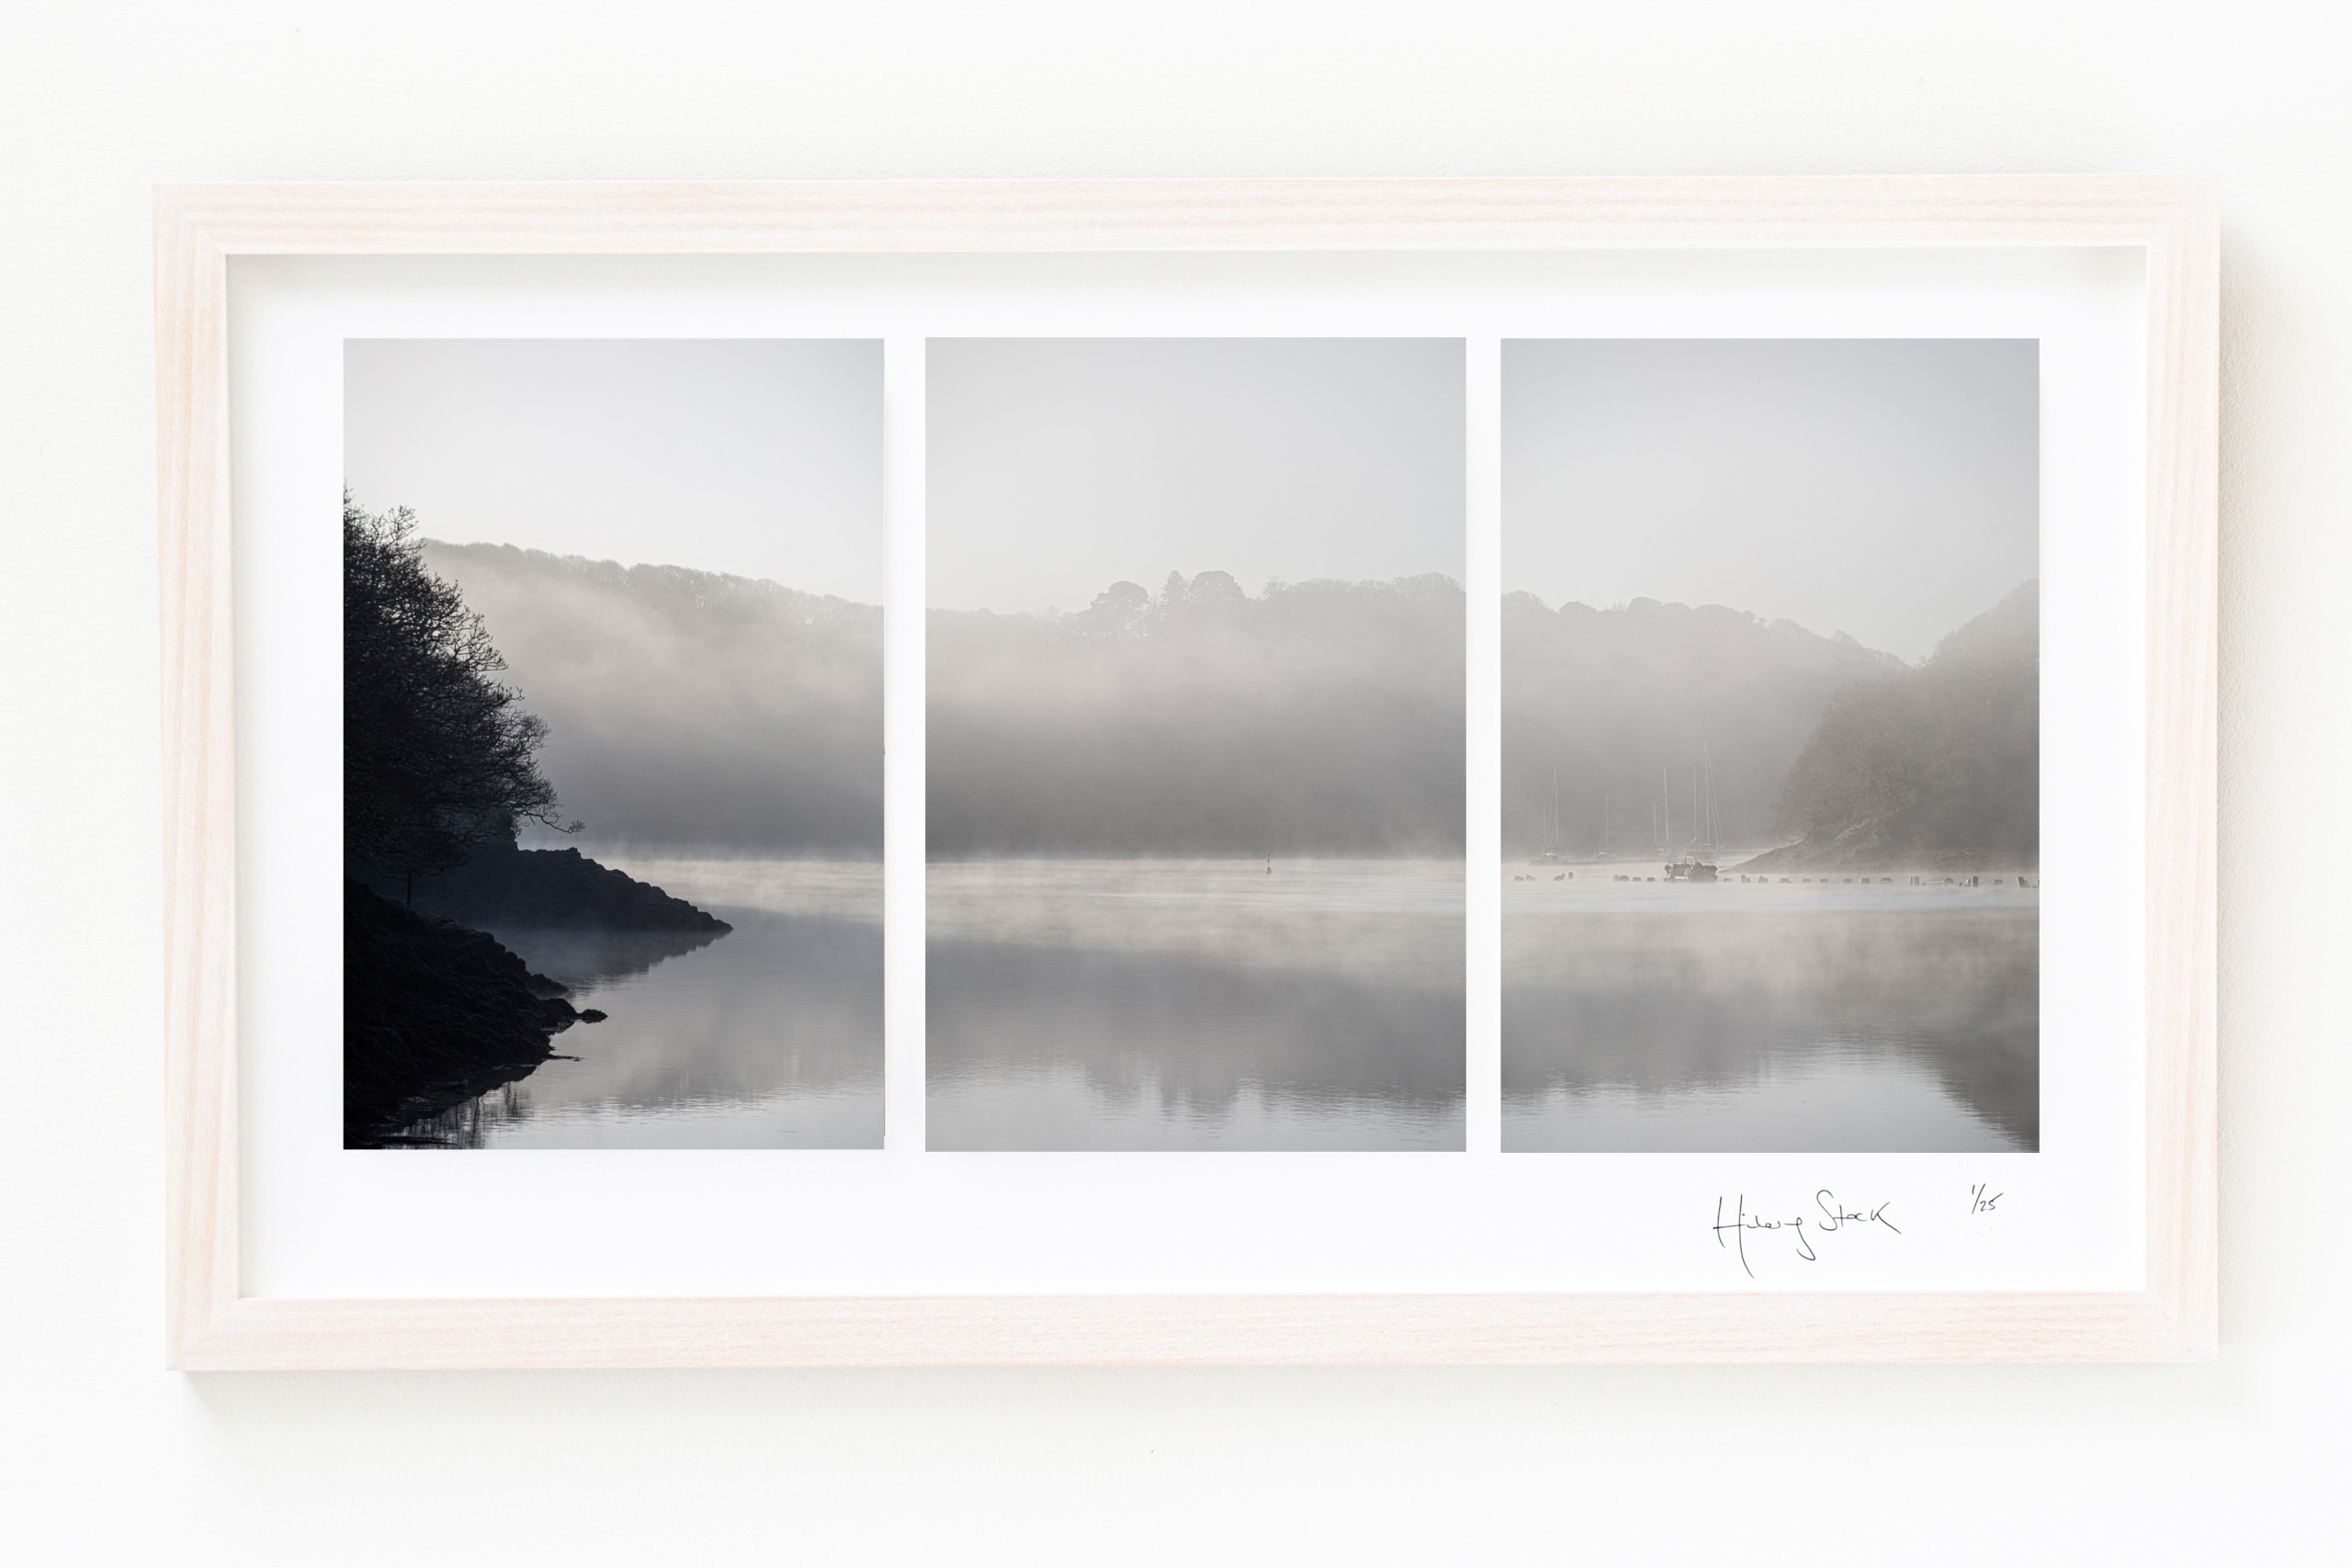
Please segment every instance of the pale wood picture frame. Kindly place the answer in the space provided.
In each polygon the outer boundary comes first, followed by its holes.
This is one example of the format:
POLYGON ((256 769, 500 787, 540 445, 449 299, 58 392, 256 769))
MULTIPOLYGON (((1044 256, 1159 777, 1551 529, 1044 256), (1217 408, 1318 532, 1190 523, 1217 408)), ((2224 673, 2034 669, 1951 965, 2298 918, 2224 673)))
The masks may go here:
POLYGON ((2066 175, 1973 177, 184 186, 156 191, 155 273, 163 706, 168 1360, 184 1370, 1086 1363, 1520 1363, 1579 1361, 2190 1360, 2216 1353, 2216 1050, 2218 223, 2213 183, 2196 177, 2066 175), (228 276, 231 257, 298 254, 520 254, 2089 246, 2143 249, 2146 265, 2145 1280, 2112 1293, 1975 1292, 605 1299, 289 1300, 243 1295, 240 1269, 228 276))

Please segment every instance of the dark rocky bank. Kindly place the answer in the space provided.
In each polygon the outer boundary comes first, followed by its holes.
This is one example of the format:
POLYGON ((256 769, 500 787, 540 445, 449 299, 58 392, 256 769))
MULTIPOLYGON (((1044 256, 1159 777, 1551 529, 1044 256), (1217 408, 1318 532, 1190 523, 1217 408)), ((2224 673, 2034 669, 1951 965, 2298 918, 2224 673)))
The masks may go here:
POLYGON ((451 871, 415 877, 412 891, 401 878, 358 867, 354 870, 373 891, 418 911, 479 929, 706 932, 715 935, 729 932, 731 926, 683 899, 582 855, 578 850, 522 850, 509 838, 476 846, 466 863, 451 871))
POLYGON ((522 960, 486 933, 413 911, 348 878, 345 892, 344 1038, 345 1147, 377 1147, 400 1128, 526 1075, 554 1055, 551 1038, 584 1018, 562 997, 563 987, 530 971, 522 960))

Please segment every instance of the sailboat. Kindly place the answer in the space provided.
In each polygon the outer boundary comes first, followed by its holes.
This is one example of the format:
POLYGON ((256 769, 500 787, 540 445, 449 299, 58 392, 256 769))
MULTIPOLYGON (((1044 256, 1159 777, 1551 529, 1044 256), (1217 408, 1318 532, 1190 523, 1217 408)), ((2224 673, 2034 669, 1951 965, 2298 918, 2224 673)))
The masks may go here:
POLYGON ((1702 762, 1692 770, 1692 816, 1694 823, 1690 848, 1663 868, 1668 880, 1697 883, 1719 880, 1717 861, 1720 850, 1720 813, 1713 784, 1711 754, 1702 743, 1702 762))
POLYGON ((1529 863, 1539 865, 1560 864, 1566 858, 1560 840, 1560 826, 1557 788, 1557 769, 1555 765, 1552 773, 1552 789, 1546 844, 1543 850, 1532 858, 1529 863))

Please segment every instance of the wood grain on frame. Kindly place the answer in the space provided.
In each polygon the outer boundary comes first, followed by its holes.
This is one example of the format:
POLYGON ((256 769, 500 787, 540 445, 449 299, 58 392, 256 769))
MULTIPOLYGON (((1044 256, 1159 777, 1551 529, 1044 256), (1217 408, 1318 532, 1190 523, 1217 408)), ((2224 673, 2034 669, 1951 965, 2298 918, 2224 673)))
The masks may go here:
POLYGON ((1051 1363, 1497 1362, 1690 1360, 2156 1360, 2210 1358, 2217 1346, 2215 1107, 2218 229, 2213 182, 2173 175, 1984 177, 195 186, 158 188, 154 213, 163 716, 168 1357, 174 1367, 206 1369, 1051 1363), (1958 246, 2134 246, 2147 254, 2146 1281, 2139 1291, 2096 1294, 1949 1292, 355 1301, 243 1298, 239 1292, 232 609, 226 362, 230 255, 1735 248, 1958 246))

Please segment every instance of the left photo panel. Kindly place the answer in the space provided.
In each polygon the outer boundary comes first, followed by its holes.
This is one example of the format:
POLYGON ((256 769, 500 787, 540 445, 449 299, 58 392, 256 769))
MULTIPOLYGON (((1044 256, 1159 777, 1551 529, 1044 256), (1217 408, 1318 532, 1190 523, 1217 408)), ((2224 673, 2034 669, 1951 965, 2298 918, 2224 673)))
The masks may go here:
POLYGON ((883 1131, 883 650, 882 348, 876 340, 349 340, 345 346, 343 548, 344 1140, 351 1148, 879 1147, 883 1131))

